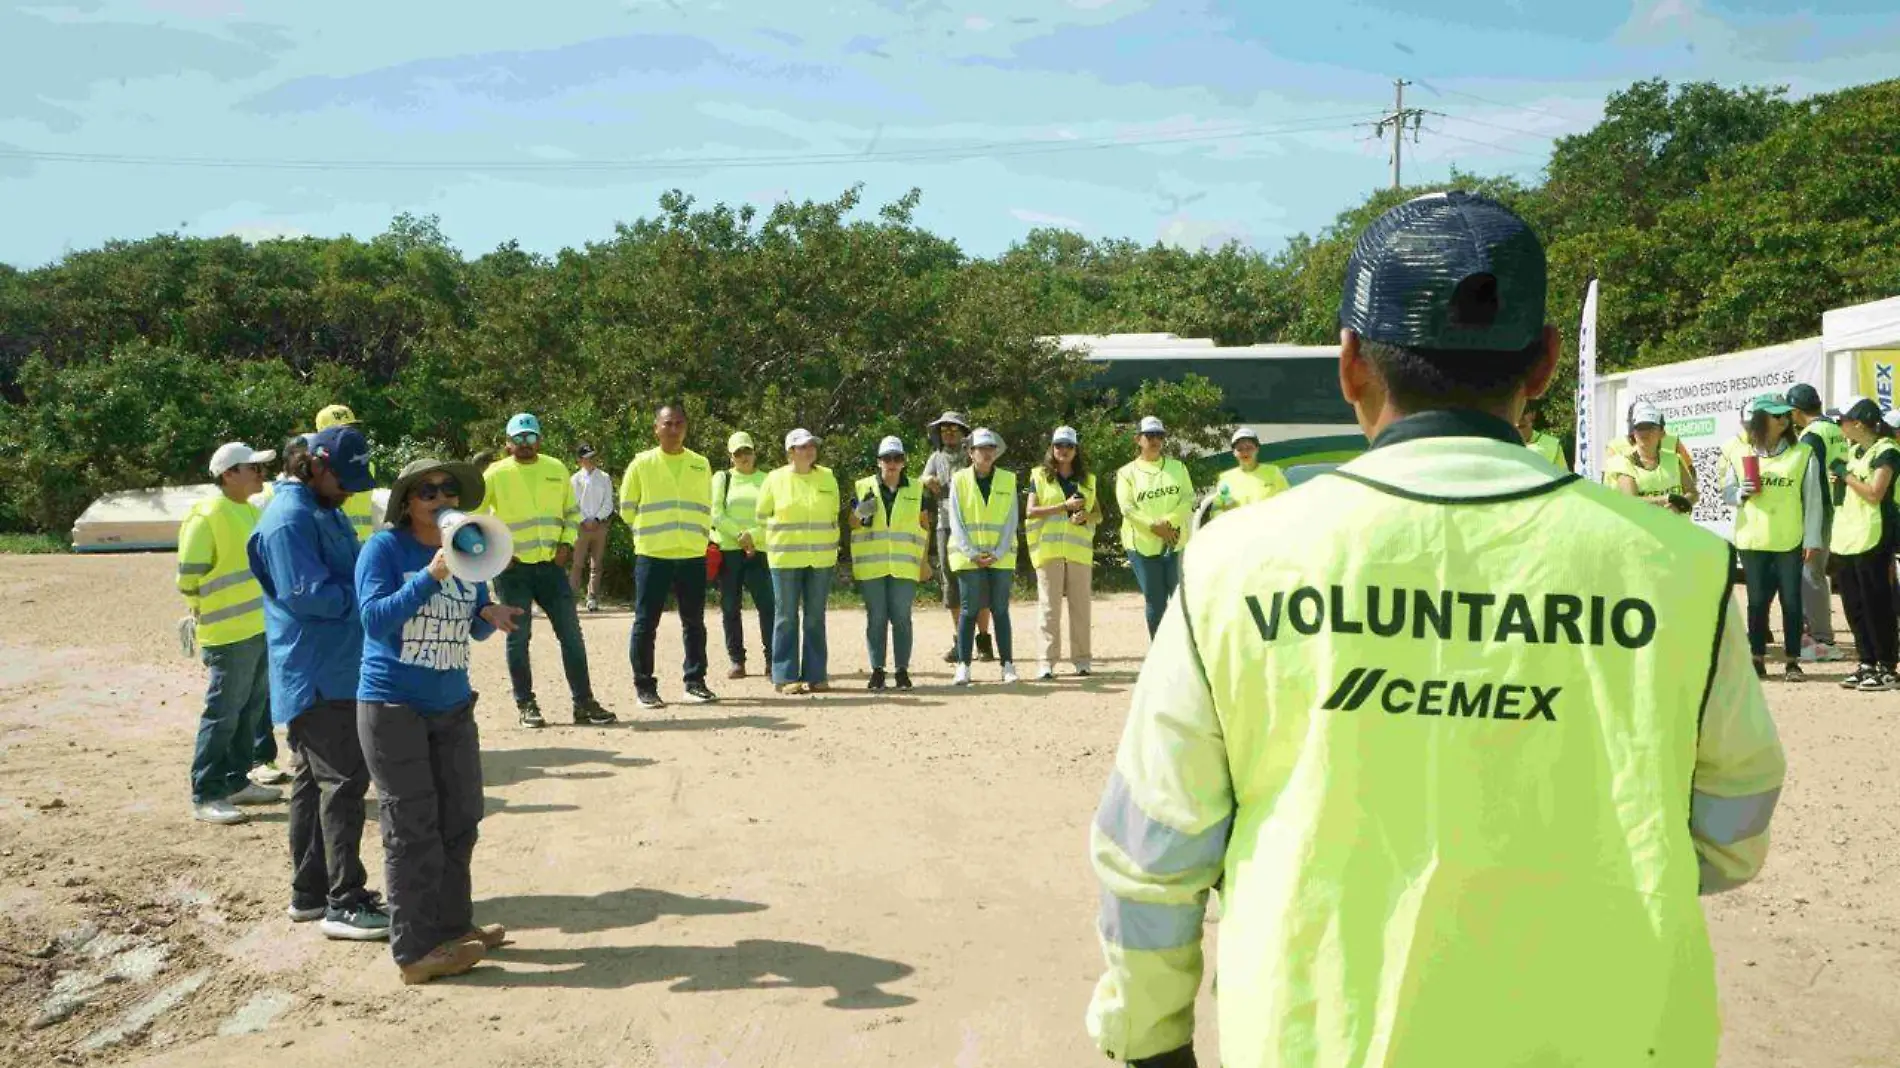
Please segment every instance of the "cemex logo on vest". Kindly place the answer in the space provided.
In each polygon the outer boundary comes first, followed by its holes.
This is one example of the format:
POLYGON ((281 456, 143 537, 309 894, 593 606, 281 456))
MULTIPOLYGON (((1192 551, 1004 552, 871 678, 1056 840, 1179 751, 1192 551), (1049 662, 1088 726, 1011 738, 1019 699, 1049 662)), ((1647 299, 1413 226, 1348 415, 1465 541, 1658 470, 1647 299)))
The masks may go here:
POLYGON ((1353 668, 1321 707, 1326 710, 1352 712, 1370 703, 1392 715, 1412 714, 1453 718, 1556 722, 1554 705, 1563 688, 1532 685, 1479 683, 1462 680, 1435 679, 1418 681, 1390 674, 1384 668, 1353 668))

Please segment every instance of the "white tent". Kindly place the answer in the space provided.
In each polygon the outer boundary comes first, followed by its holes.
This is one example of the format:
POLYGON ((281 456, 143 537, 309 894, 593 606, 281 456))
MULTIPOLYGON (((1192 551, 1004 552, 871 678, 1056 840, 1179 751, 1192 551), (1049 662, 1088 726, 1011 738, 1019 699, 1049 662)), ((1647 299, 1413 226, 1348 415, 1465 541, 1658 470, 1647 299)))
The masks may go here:
MULTIPOLYGON (((75 552, 171 551, 177 548, 179 529, 190 507, 218 491, 212 484, 112 492, 96 500, 76 521, 71 535, 75 552)), ((373 512, 379 530, 389 490, 381 488, 372 490, 373 512)))
POLYGON ((1822 315, 1822 333, 1825 349, 1831 352, 1900 347, 1900 296, 1883 300, 1827 311, 1822 315))

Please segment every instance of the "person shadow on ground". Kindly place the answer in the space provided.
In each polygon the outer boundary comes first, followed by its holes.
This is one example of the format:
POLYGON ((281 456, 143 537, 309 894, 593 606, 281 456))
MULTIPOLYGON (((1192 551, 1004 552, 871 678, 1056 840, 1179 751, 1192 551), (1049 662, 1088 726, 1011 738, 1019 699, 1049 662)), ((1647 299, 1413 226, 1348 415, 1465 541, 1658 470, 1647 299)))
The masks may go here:
POLYGON ((916 999, 880 988, 914 974, 913 967, 899 962, 797 942, 774 940, 742 940, 730 946, 611 946, 535 949, 503 947, 484 962, 505 966, 477 968, 461 981, 471 985, 511 988, 550 987, 609 989, 671 981, 671 992, 803 989, 830 989, 834 994, 823 1002, 827 1007, 853 1010, 894 1008, 913 1004, 916 999), (532 966, 533 970, 511 967, 518 964, 532 966))

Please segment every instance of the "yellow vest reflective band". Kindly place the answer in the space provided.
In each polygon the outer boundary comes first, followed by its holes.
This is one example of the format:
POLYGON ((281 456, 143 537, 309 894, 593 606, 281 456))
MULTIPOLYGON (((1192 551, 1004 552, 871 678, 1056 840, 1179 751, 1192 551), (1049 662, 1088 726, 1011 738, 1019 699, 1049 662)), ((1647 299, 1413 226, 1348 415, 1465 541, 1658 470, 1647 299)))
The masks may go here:
MULTIPOLYGON (((1222 1063, 1229 1067, 1660 1065, 1713 1068, 1719 1031, 1712 955, 1698 896, 1700 864, 1690 831, 1698 723, 1729 584, 1730 551, 1719 539, 1665 511, 1587 483, 1553 477, 1546 492, 1454 502, 1410 500, 1347 477, 1324 476, 1262 507, 1300 538, 1259 538, 1243 525, 1212 524, 1184 558, 1180 595, 1222 730, 1237 808, 1225 833, 1217 974, 1222 1063), (1562 544, 1524 533, 1561 530, 1562 544)), ((1129 841, 1158 865, 1188 862, 1168 841, 1129 841)), ((1163 950, 1167 937, 1127 924, 1120 944, 1163 950)), ((1364 479, 1409 462, 1397 456, 1355 466, 1364 479)))
POLYGON ((711 533, 712 515, 712 475, 710 463, 701 455, 688 449, 670 465, 664 452, 657 447, 638 454, 623 475, 619 499, 620 515, 633 531, 636 555, 671 560, 705 556, 711 533))
POLYGON ((926 544, 926 535, 921 521, 922 488, 919 482, 907 481, 897 489, 888 517, 878 488, 881 480, 877 475, 859 479, 854 488, 856 498, 875 500, 877 507, 871 525, 863 527, 853 514, 848 519, 851 525, 851 565, 854 578, 860 580, 893 577, 913 581, 919 580, 926 544))
POLYGON ((560 545, 573 545, 581 519, 566 467, 557 460, 543 454, 533 464, 519 464, 511 455, 493 463, 484 471, 485 495, 483 509, 506 523, 514 539, 514 557, 527 565, 553 560, 560 545))
MULTIPOLYGON (((1881 503, 1866 501, 1850 487, 1844 495, 1843 502, 1836 510, 1830 538, 1830 552, 1842 555, 1854 555, 1871 551, 1881 543, 1884 533, 1881 503)), ((1872 480, 1874 461, 1883 454, 1900 449, 1892 439, 1880 438, 1848 460, 1847 472, 1864 481, 1872 480)))
POLYGON ((218 646, 238 642, 263 633, 265 624, 261 588, 249 568, 247 542, 261 514, 252 504, 232 501, 220 494, 192 505, 181 527, 177 569, 177 586, 198 620, 197 638, 200 646, 218 646))
POLYGON ((761 488, 757 510, 765 528, 765 545, 770 569, 835 567, 838 552, 840 504, 837 480, 831 469, 817 464, 806 475, 798 475, 789 464, 771 471, 761 488))
POLYGON ((375 521, 372 513, 374 505, 372 491, 349 494, 341 509, 348 520, 357 537, 359 544, 366 542, 375 531, 375 521))
POLYGON ((1148 529, 1154 523, 1168 519, 1181 533, 1174 547, 1185 548, 1194 501, 1191 479, 1184 465, 1176 459, 1166 457, 1158 467, 1137 460, 1123 466, 1117 473, 1117 498, 1122 510, 1121 540, 1124 550, 1151 556, 1160 555, 1168 546, 1148 529))
POLYGON ((1222 489, 1226 490, 1224 497, 1225 507, 1235 507, 1267 499, 1289 488, 1285 475, 1277 466, 1260 462, 1251 473, 1237 466, 1223 471, 1218 478, 1214 491, 1217 496, 1222 496, 1222 489))
MULTIPOLYGON (((1093 516, 1098 503, 1096 477, 1091 474, 1083 479, 1078 488, 1085 503, 1083 513, 1088 519, 1082 526, 1071 522, 1066 512, 1042 517, 1030 517, 1024 513, 1024 529, 1032 565, 1039 568, 1054 559, 1086 565, 1092 564, 1094 556, 1093 545, 1098 522, 1093 516)), ((1047 506, 1061 503, 1067 499, 1059 480, 1046 479, 1041 466, 1030 473, 1030 492, 1038 506, 1047 506)))
MULTIPOLYGON (((1777 455, 1760 457, 1762 492, 1742 502, 1736 513, 1733 530, 1734 544, 1738 549, 1781 552, 1801 548, 1804 533, 1802 489, 1812 452, 1806 444, 1794 444, 1777 455)), ((1741 476, 1742 460, 1736 460, 1737 476, 1741 476)))
POLYGON ((1616 473, 1631 477, 1635 483, 1637 495, 1646 498, 1664 497, 1669 494, 1681 492, 1681 457, 1675 452, 1659 452, 1657 466, 1653 469, 1646 469, 1638 462, 1636 453, 1625 454, 1616 473))
MULTIPOLYGON (((1531 451, 1543 457, 1559 468, 1568 468, 1561 443, 1555 436, 1539 431, 1535 431, 1531 440, 1525 444, 1531 451)), ((1673 444, 1670 447, 1673 452, 1673 444)))
MULTIPOLYGON (((993 468, 990 494, 986 501, 977 483, 974 466, 958 470, 952 479, 951 492, 955 497, 963 529, 974 551, 996 553, 1000 550, 1003 532, 1017 493, 1017 479, 1012 472, 993 468)), ((953 537, 948 555, 951 571, 967 571, 980 569, 973 559, 957 551, 953 537)), ((1015 561, 1013 552, 990 565, 992 570, 1012 570, 1015 561)))

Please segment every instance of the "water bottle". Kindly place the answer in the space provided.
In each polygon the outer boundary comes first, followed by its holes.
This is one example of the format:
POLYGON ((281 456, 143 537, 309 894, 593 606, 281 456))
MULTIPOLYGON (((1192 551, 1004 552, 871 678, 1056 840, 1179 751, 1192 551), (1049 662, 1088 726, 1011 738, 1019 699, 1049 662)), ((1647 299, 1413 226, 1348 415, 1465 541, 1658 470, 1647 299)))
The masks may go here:
POLYGON ((1219 488, 1219 503, 1221 510, 1225 511, 1234 506, 1231 497, 1231 490, 1228 484, 1222 483, 1219 488))

